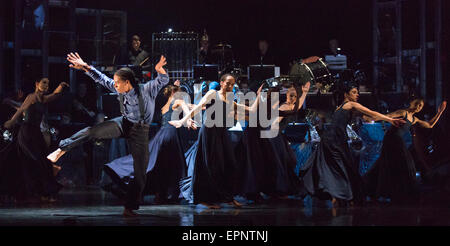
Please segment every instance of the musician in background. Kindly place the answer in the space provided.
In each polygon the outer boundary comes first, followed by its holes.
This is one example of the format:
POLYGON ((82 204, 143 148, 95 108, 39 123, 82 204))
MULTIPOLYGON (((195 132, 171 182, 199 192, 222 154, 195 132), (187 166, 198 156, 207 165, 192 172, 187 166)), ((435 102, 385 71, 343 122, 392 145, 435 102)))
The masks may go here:
POLYGON ((201 64, 214 64, 213 58, 211 52, 209 48, 209 37, 206 32, 206 30, 204 30, 204 33, 201 38, 200 42, 199 55, 199 59, 198 63, 201 64))
POLYGON ((258 51, 256 55, 251 59, 249 64, 252 65, 258 65, 256 64, 265 65, 275 65, 276 63, 275 57, 271 49, 270 50, 270 45, 267 39, 259 39, 258 42, 258 51))
POLYGON ((134 35, 132 37, 131 44, 131 48, 128 53, 128 60, 129 60, 128 64, 131 65, 140 66, 142 67, 142 71, 151 71, 151 63, 150 54, 144 50, 141 46, 140 36, 134 35))
POLYGON ((330 69, 332 73, 338 73, 336 72, 342 71, 348 68, 347 63, 347 56, 343 54, 339 45, 339 41, 336 39, 332 39, 330 40, 329 41, 329 50, 325 56, 325 61, 328 65, 329 71, 330 69))

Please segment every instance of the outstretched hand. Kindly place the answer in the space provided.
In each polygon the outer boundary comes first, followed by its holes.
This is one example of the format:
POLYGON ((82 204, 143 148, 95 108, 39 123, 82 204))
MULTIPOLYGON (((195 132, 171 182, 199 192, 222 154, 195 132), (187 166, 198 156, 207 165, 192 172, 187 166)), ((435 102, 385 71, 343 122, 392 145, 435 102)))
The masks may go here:
POLYGON ((302 63, 306 64, 315 62, 319 60, 321 58, 317 56, 312 56, 307 58, 306 58, 302 60, 302 63))
POLYGON ((68 83, 64 82, 61 82, 57 88, 55 89, 54 93, 61 93, 65 86, 66 87, 70 87, 68 83))
POLYGON ((198 123, 195 121, 191 119, 190 118, 187 122, 188 126, 188 129, 192 129, 196 130, 198 126, 198 123))
POLYGON ((182 127, 182 125, 181 120, 176 120, 178 121, 169 121, 168 123, 176 128, 178 128, 182 127))
POLYGON ((7 129, 11 129, 14 124, 15 123, 11 120, 6 121, 3 125, 3 127, 7 129))
POLYGON ((302 86, 302 92, 304 93, 308 93, 309 89, 310 91, 310 87, 311 83, 308 81, 305 85, 302 86))
POLYGON ((167 64, 166 59, 164 56, 161 56, 160 61, 155 65, 155 69, 157 73, 162 74, 166 74, 166 72, 163 67, 164 66, 167 64))
POLYGON ((257 93, 257 97, 259 97, 264 86, 264 84, 263 84, 258 88, 257 93))
POLYGON ((79 54, 75 52, 76 53, 71 53, 67 54, 67 59, 71 64, 68 66, 79 70, 85 70, 85 71, 89 70, 90 66, 85 62, 82 59, 79 55, 79 54))

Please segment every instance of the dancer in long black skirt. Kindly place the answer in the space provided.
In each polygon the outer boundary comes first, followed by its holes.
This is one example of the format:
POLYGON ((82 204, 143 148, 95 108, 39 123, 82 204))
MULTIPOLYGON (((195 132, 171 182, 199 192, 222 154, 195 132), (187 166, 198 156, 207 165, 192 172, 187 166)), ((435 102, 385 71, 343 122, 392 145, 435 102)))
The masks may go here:
MULTIPOLYGON (((196 141, 190 147, 184 154, 187 166, 187 177, 192 177, 193 175, 198 144, 200 142, 196 141)), ((207 86, 205 81, 204 83, 204 87, 206 88, 203 89, 204 93, 202 94, 206 94, 209 90, 216 90, 216 91, 220 90, 220 84, 217 82, 213 81, 208 85, 207 86)), ((195 105, 191 104, 189 105, 191 110, 195 105)), ((190 193, 188 191, 184 191, 184 194, 190 193)), ((202 109, 206 109, 206 107, 202 107, 202 109)), ((184 183, 186 183, 186 180, 184 180, 184 183)), ((190 178, 186 179, 189 180, 189 179, 190 178)), ((196 123, 195 121, 194 124, 196 123)))
POLYGON ((302 191, 300 181, 298 177, 295 173, 295 169, 297 162, 296 156, 287 139, 284 133, 284 131, 289 123, 295 121, 297 113, 303 105, 304 102, 310 87, 310 81, 302 87, 301 96, 299 91, 296 87, 292 86, 288 89, 287 94, 286 102, 279 107, 279 115, 272 125, 275 130, 278 130, 278 134, 276 137, 269 139, 275 152, 279 161, 277 162, 276 169, 274 173, 275 177, 275 182, 274 184, 276 197, 285 198, 289 195, 297 195, 302 191))
MULTIPOLYGON (((279 111, 278 117, 273 120, 272 125, 277 134, 275 138, 267 138, 261 137, 261 132, 271 128, 264 128, 259 124, 255 127, 248 126, 244 131, 241 149, 243 153, 241 157, 241 161, 246 163, 244 172, 243 183, 243 193, 248 199, 253 200, 258 203, 262 201, 261 192, 272 197, 283 198, 288 195, 297 194, 300 190, 300 185, 298 177, 294 174, 294 169, 296 162, 295 156, 284 136, 281 135, 281 130, 285 127, 279 125, 280 122, 285 125, 286 118, 291 119, 303 105, 309 89, 310 83, 308 82, 302 88, 302 93, 299 93, 295 87, 291 86, 288 93, 288 101, 280 107, 278 101, 273 105, 270 104, 272 92, 279 92, 280 88, 273 88, 269 89, 266 103, 261 102, 258 107, 268 107, 268 112, 271 106, 279 111)), ((258 123, 260 123, 259 114, 258 115, 258 123)))
MULTIPOLYGON (((419 192, 419 185, 417 181, 415 163, 413 158, 405 143, 403 136, 410 131, 411 126, 417 124, 421 127, 428 128, 433 128, 446 108, 446 101, 442 102, 436 115, 429 121, 422 121, 413 115, 422 111, 424 104, 424 99, 415 99, 410 102, 409 108, 398 110, 386 116, 405 119, 406 123, 400 127, 390 127, 384 137, 380 156, 374 164, 364 176, 367 187, 368 195, 373 198, 390 198, 394 203, 413 202, 418 198, 419 192)), ((377 118, 367 120, 378 120, 377 118)))
MULTIPOLYGON (((180 114, 181 110, 187 114, 189 111, 189 106, 181 99, 175 98, 176 93, 180 91, 180 87, 176 85, 168 85, 163 92, 168 99, 166 104, 161 108, 162 114, 162 119, 161 128, 151 140, 149 144, 149 163, 147 169, 147 182, 142 195, 151 194, 156 194, 155 202, 162 203, 168 200, 176 201, 180 194, 179 183, 186 175, 186 160, 185 160, 178 129, 168 123, 172 118, 173 112, 175 117, 180 114)), ((133 159, 131 154, 123 157, 116 159, 104 166, 105 173, 109 175, 112 181, 116 183, 119 190, 115 189, 113 192, 122 197, 125 193, 127 184, 133 177, 133 159)), ((189 127, 197 128, 192 123, 189 127)))
POLYGON ((369 116, 386 121, 396 126, 405 122, 401 119, 395 119, 371 110, 363 106, 357 102, 359 95, 357 85, 350 82, 344 84, 342 90, 344 97, 343 103, 336 109, 332 116, 330 125, 326 127, 321 137, 321 141, 318 147, 300 170, 300 175, 304 183, 304 187, 308 193, 321 199, 331 199, 334 207, 344 202, 362 202, 364 195, 363 181, 358 171, 358 164, 353 159, 347 141, 348 138, 346 128, 352 118, 352 113, 356 111, 369 116))
POLYGON ((45 95, 49 87, 49 80, 44 78, 35 83, 35 92, 28 95, 23 103, 10 120, 4 123, 5 128, 10 129, 14 127, 23 116, 23 121, 15 137, 14 141, 7 145, 0 153, 0 193, 13 198, 20 202, 32 202, 41 199, 41 201, 54 201, 56 194, 62 186, 56 181, 55 176, 57 172, 60 168, 52 164, 46 157, 49 151, 40 128, 41 123, 47 111, 47 104, 57 98, 68 84, 64 82, 60 83, 53 93, 45 95))
MULTIPOLYGON (((238 207, 242 205, 234 200, 234 189, 236 181, 238 166, 227 127, 233 127, 236 110, 226 110, 239 108, 239 111, 255 112, 259 100, 257 99, 251 107, 235 103, 232 98, 232 90, 236 79, 230 74, 223 74, 220 80, 220 91, 210 90, 192 110, 189 115, 185 116, 182 120, 168 122, 178 128, 182 126, 191 117, 201 110, 201 108, 206 104, 206 119, 199 132, 198 140, 195 157, 192 176, 185 178, 181 184, 181 191, 185 199, 195 204, 202 204, 210 208, 220 208, 219 203, 229 203, 238 207)), ((258 99, 262 88, 262 85, 258 91, 258 99)))

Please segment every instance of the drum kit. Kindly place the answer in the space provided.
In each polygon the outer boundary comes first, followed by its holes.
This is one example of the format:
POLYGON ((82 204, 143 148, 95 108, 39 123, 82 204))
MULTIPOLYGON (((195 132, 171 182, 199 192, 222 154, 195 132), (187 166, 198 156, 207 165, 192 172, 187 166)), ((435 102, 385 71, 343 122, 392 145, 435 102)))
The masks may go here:
POLYGON ((365 73, 360 69, 355 70, 351 69, 347 69, 334 72, 335 71, 331 72, 327 65, 321 57, 317 61, 309 63, 303 63, 299 61, 295 62, 292 66, 290 72, 290 76, 296 78, 303 84, 307 82, 311 82, 311 87, 310 92, 319 92, 323 94, 332 92, 335 87, 345 82, 352 81, 357 83, 361 83, 366 80, 365 73))
POLYGON ((238 79, 245 77, 247 77, 248 76, 244 74, 244 70, 240 65, 236 64, 236 62, 234 54, 231 45, 226 43, 221 42, 213 47, 211 50, 211 53, 214 59, 218 65, 219 67, 219 77, 220 75, 221 74, 230 73, 232 74, 238 79))
MULTIPOLYGON (((273 87, 278 85, 285 80, 289 80, 295 84, 304 85, 307 81, 311 82, 311 87, 310 92, 319 92, 323 94, 332 92, 335 86, 351 80, 352 81, 359 83, 363 82, 366 78, 364 72, 360 69, 347 69, 335 72, 330 70, 328 65, 321 57, 317 61, 306 63, 299 61, 295 61, 291 68, 288 76, 284 76, 267 79, 261 82, 266 84, 266 87, 273 87)), ((236 63, 234 53, 231 45, 223 42, 221 42, 211 48, 211 54, 215 63, 219 66, 218 77, 225 73, 232 73, 237 79, 237 85, 243 80, 247 80, 248 76, 244 68, 236 63)))

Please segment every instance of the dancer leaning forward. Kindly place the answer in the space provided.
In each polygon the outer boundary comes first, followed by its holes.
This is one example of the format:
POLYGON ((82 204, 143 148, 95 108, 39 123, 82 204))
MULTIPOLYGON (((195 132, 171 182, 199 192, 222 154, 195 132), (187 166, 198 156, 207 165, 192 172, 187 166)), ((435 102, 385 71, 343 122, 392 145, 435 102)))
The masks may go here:
POLYGON ((130 183, 125 198, 125 208, 123 214, 125 216, 134 216, 138 215, 133 211, 139 209, 141 194, 146 182, 146 171, 149 159, 149 126, 153 117, 156 97, 161 88, 168 84, 169 78, 163 67, 166 63, 165 57, 161 56, 160 61, 156 64, 155 69, 158 74, 157 78, 140 85, 136 82, 134 73, 128 68, 120 68, 114 75, 114 80, 108 77, 89 65, 76 53, 69 53, 66 59, 71 63, 70 67, 83 71, 96 82, 113 92, 117 92, 122 116, 110 120, 91 127, 84 128, 70 137, 60 141, 59 148, 47 157, 50 161, 55 162, 63 155, 75 147, 92 140, 97 139, 109 139, 122 137, 126 138, 133 160, 134 178, 130 183))

